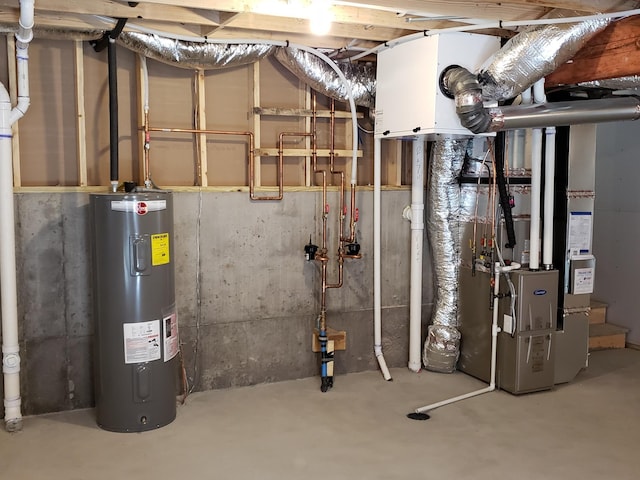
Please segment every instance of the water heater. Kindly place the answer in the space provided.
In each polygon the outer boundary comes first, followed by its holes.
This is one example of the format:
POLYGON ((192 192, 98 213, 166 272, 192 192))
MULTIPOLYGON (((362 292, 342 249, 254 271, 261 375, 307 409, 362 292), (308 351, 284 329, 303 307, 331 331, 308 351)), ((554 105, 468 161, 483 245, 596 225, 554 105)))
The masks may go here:
POLYGON ((159 428, 174 420, 176 413, 177 355, 179 347, 175 295, 173 236, 173 213, 172 194, 168 192, 155 192, 91 194, 90 199, 92 224, 93 288, 95 339, 94 351, 96 416, 98 425, 106 430, 122 432, 137 432, 159 428))

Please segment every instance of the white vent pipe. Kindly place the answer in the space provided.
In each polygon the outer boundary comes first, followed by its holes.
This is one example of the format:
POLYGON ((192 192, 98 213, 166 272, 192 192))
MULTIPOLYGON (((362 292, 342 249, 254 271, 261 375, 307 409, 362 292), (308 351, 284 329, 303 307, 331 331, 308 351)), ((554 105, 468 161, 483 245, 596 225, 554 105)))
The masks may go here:
POLYGON ((382 350, 381 319, 381 222, 381 139, 377 138, 374 141, 374 217, 373 221, 374 225, 374 328, 374 352, 384 379, 388 381, 392 380, 391 375, 385 361, 382 350))
POLYGON ((10 98, 5 86, 0 84, 0 288, 2 323, 2 361, 4 384, 4 418, 6 430, 11 432, 22 430, 22 423, 19 373, 20 369, 17 304, 15 244, 15 228, 13 186, 12 130, 11 126, 26 113, 30 103, 28 83, 28 46, 33 37, 32 30, 34 22, 34 0, 20 0, 19 30, 16 34, 16 50, 18 85, 18 104, 12 109, 10 98))
POLYGON ((413 140, 412 150, 413 154, 412 178, 411 213, 411 249, 410 254, 411 270, 410 293, 409 356, 408 368, 414 372, 419 372, 421 368, 421 330, 422 308, 422 279, 424 224, 424 137, 419 137, 413 140))
MULTIPOLYGON (((554 186, 555 164, 555 144, 556 130, 554 126, 545 128, 545 154, 544 159, 545 163, 544 173, 545 183, 544 181, 543 217, 542 262, 544 270, 551 270, 553 267, 553 226, 554 204, 554 186)), ((540 79, 534 86, 534 95, 536 104, 546 104, 547 99, 544 89, 544 79, 540 79)))
MULTIPOLYGON (((529 269, 534 271, 539 269, 540 247, 540 226, 542 163, 542 129, 535 127, 532 131, 531 180, 531 194, 530 225, 530 258, 529 269)), ((544 90, 544 78, 534 83, 533 90, 534 104, 543 104, 545 99, 544 90)))

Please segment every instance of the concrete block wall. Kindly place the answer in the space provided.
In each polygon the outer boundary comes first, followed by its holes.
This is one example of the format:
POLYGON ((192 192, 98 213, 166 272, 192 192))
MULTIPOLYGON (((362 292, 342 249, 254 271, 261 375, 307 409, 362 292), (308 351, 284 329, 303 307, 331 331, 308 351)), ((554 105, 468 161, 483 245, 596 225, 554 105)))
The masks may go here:
MULTIPOLYGON (((316 244, 321 241, 321 192, 287 192, 282 202, 251 202, 247 193, 175 192, 174 196, 176 293, 182 349, 188 380, 196 391, 278 381, 319 375, 318 356, 311 352, 311 335, 319 309, 320 272, 317 263, 304 261, 303 248, 311 236, 316 244)), ((25 415, 93 406, 91 268, 87 193, 16 193, 18 286, 22 369, 21 379, 25 415)), ((328 325, 347 331, 347 350, 336 354, 336 388, 349 380, 340 374, 378 368, 373 353, 373 200, 371 191, 361 191, 357 197, 360 214, 358 237, 364 258, 345 262, 344 287, 328 290, 328 325)), ((407 365, 409 299, 409 223, 401 217, 403 208, 410 203, 410 191, 400 190, 382 193, 382 269, 383 341, 385 356, 390 367, 407 365)), ((428 324, 432 300, 431 267, 427 247, 425 251, 423 297, 423 325, 428 324)), ((330 221, 329 238, 335 238, 337 227, 330 221)), ((329 281, 334 281, 336 273, 332 267, 329 281)), ((330 193, 329 201, 335 203, 336 193, 330 193)), ((330 244, 330 253, 335 254, 335 244, 330 244)))

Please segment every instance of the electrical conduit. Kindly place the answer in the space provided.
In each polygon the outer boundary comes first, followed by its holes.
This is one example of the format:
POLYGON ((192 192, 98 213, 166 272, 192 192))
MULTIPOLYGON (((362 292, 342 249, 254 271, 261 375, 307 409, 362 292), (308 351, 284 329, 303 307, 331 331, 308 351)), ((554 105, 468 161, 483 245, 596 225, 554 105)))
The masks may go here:
POLYGON ((12 160, 12 135, 11 126, 26 113, 30 102, 28 79, 28 46, 33 37, 32 30, 34 22, 34 0, 20 0, 20 10, 19 29, 16 35, 16 50, 18 81, 18 104, 12 109, 9 95, 4 85, 0 85, 0 288, 2 323, 2 360, 4 383, 4 417, 6 430, 10 432, 22 430, 20 386, 20 364, 18 330, 16 272, 15 247, 15 231, 12 160))

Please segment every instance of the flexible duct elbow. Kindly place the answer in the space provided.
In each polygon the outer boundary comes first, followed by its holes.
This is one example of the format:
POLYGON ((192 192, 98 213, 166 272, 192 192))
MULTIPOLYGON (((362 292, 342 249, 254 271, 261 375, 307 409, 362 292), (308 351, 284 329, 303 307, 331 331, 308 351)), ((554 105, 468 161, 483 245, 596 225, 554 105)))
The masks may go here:
POLYGON ((488 111, 483 106, 482 88, 476 76, 463 67, 454 67, 446 71, 443 77, 443 84, 448 93, 455 98, 456 112, 463 127, 476 134, 487 132, 491 125, 491 117, 488 111))

